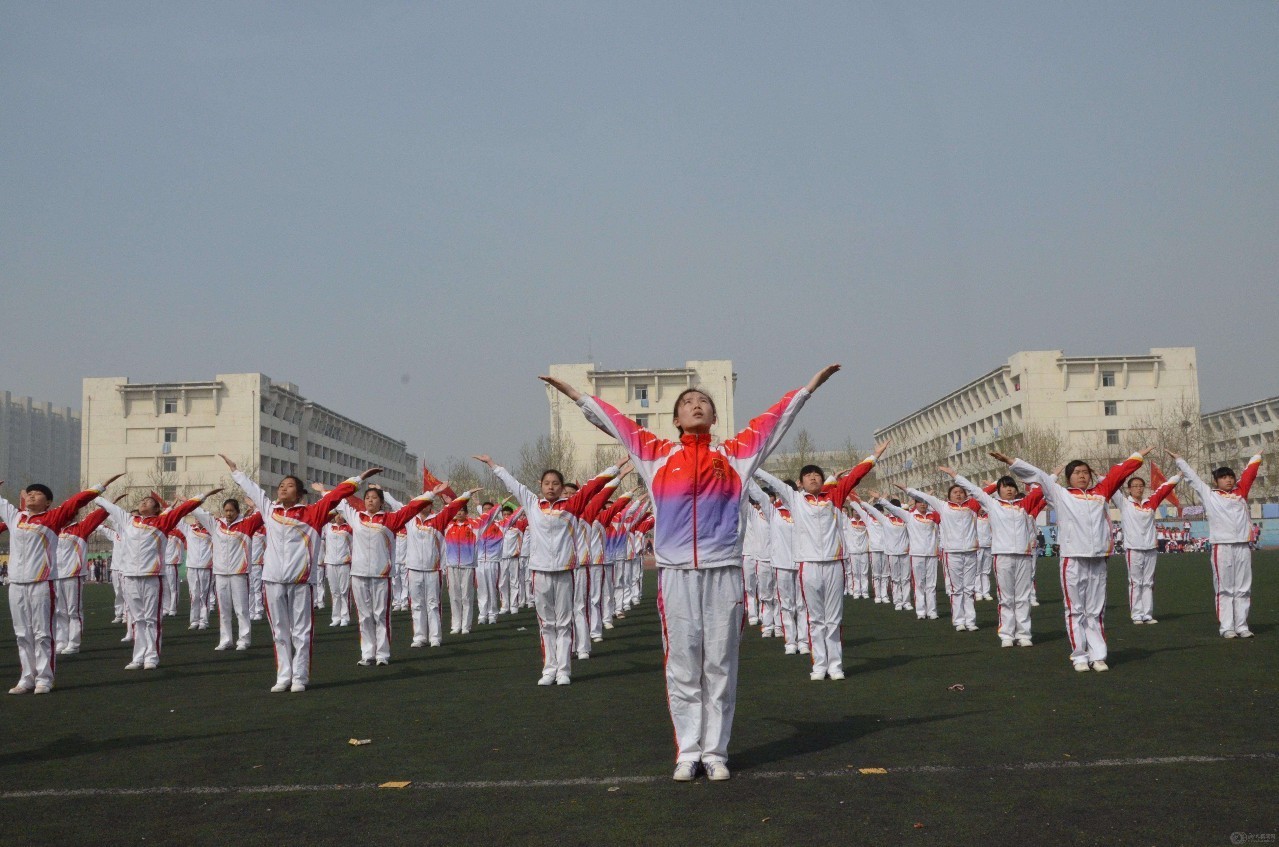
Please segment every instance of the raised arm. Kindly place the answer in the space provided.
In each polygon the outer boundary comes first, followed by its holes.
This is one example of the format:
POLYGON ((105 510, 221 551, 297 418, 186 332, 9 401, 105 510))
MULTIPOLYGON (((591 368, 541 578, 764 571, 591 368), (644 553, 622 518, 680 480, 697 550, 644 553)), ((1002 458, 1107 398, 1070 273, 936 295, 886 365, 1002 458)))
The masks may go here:
POLYGON ((889 439, 876 446, 872 454, 864 459, 839 480, 830 493, 830 499, 841 509, 849 495, 860 481, 873 469, 879 458, 892 443, 889 439))
POLYGON ((384 518, 384 525, 394 532, 398 532, 431 503, 435 495, 442 491, 445 486, 441 485, 438 490, 423 493, 411 499, 408 504, 401 505, 392 513, 384 518))
POLYGON ((776 493, 778 497, 786 504, 787 508, 793 512, 795 508, 794 502, 800 495, 787 484, 761 468, 757 468, 754 472, 754 478, 760 480, 776 493))
POLYGON ((1168 479, 1156 489, 1155 493, 1149 498, 1147 504, 1150 509, 1156 509, 1173 491, 1181 479, 1181 475, 1174 475, 1168 479))
POLYGON ((1258 474, 1262 459, 1261 454, 1254 454, 1250 459, 1242 474, 1236 487, 1234 493, 1246 499, 1250 491, 1250 489, 1258 474))
POLYGON ((220 488, 216 488, 199 497, 190 498, 174 506, 156 518, 156 527, 168 533, 174 530, 182 519, 200 506, 207 499, 223 490, 220 488))
POLYGON ((935 496, 914 488, 906 487, 902 489, 906 494, 914 499, 921 500, 926 503, 935 512, 940 514, 945 507, 945 503, 935 496))
POLYGON ((562 509, 580 518, 593 498, 598 494, 603 487, 618 474, 620 470, 618 466, 611 466, 585 483, 577 493, 568 499, 562 509))
POLYGON ((442 533, 448 525, 467 504, 474 493, 481 489, 474 489, 465 492, 449 501, 439 512, 431 516, 427 522, 430 527, 442 533))
POLYGON ((1190 465, 1181 456, 1170 451, 1166 451, 1168 455, 1174 462, 1182 475, 1199 496, 1201 502, 1205 502, 1212 489, 1198 475, 1190 465))
POLYGON ((996 499, 989 494, 981 487, 959 474, 953 474, 954 482, 962 487, 989 512, 999 506, 996 499))
POLYGON ((1123 462, 1112 467, 1107 474, 1093 489, 1107 500, 1117 491, 1126 479, 1139 469, 1144 462, 1144 458, 1153 448, 1148 447, 1140 451, 1134 453, 1123 462))
POLYGON ((761 512, 766 520, 771 523, 776 514, 776 508, 773 504, 772 500, 763 490, 753 478, 748 480, 747 487, 749 498, 761 506, 761 512))
POLYGON ((95 501, 113 482, 120 478, 124 474, 117 474, 100 485, 86 489, 77 493, 52 510, 46 520, 46 524, 56 532, 60 532, 62 528, 74 521, 76 514, 84 507, 95 501))
POLYGON ((878 499, 877 503, 881 505, 893 515, 903 521, 910 520, 910 513, 904 509, 895 505, 890 501, 882 497, 878 499))

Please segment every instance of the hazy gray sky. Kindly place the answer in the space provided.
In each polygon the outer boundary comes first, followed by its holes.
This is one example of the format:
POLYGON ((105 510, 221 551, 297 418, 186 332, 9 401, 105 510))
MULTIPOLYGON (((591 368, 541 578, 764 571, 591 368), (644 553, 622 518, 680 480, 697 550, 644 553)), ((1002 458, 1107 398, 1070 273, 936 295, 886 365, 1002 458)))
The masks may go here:
POLYGON ((1197 345, 1203 406, 1210 409, 1279 392, 1279 5, 1272 2, 953 2, 869 3, 0 3, 0 388, 78 407, 81 376, 127 375, 136 381, 212 378, 218 372, 260 371, 298 383, 305 395, 395 435, 434 460, 484 450, 504 459, 549 427, 544 392, 534 378, 552 362, 585 361, 589 346, 604 367, 675 366, 690 358, 733 358, 742 421, 831 360, 847 366, 805 411, 801 422, 826 446, 857 439, 1001 363, 1016 349, 1063 349, 1070 354, 1137 353, 1154 346, 1197 345))

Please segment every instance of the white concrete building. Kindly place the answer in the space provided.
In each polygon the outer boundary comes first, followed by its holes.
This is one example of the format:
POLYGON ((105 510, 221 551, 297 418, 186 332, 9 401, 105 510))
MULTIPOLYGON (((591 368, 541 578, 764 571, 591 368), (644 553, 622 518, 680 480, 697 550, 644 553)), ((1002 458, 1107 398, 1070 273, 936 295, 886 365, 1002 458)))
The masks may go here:
MULTIPOLYGON (((693 360, 678 368, 603 370, 592 364, 552 364, 548 373, 587 393, 600 397, 661 437, 678 437, 673 421, 674 402, 679 393, 688 387, 699 387, 711 397, 716 406, 717 422, 712 431, 714 438, 725 439, 736 433, 734 422, 736 377, 730 360, 693 360)), ((620 454, 616 441, 590 424, 575 405, 560 393, 548 386, 551 435, 569 440, 574 446, 576 461, 588 472, 606 465, 620 454)))
POLYGON ((1262 454, 1263 461, 1249 499, 1255 503, 1279 501, 1279 469, 1275 466, 1279 459, 1279 396, 1242 404, 1204 414, 1202 420, 1204 443, 1208 467, 1195 469, 1207 479, 1206 473, 1219 466, 1230 466, 1240 473, 1250 456, 1262 454))
POLYGON ((1189 409, 1191 426, 1200 413, 1195 348, 1154 348, 1144 356, 1066 356, 1061 350, 1016 352, 1008 361, 922 408, 874 432, 876 442, 892 436, 894 444, 878 468, 881 480, 906 485, 927 485, 939 481, 936 465, 949 465, 964 473, 990 473, 998 469, 986 454, 991 448, 1014 453, 1020 448, 1034 451, 1034 442, 1058 443, 1061 456, 1026 456, 1033 461, 1061 461, 1076 456, 1098 461, 1125 451, 1146 423, 1168 409, 1189 409))
POLYGON ((52 403, 34 401, 29 397, 16 397, 5 391, 0 394, 0 480, 5 480, 5 496, 16 504, 18 492, 27 485, 42 482, 53 490, 55 500, 59 501, 80 490, 81 417, 70 408, 55 408, 52 403))
POLYGON ((191 494, 229 482, 228 470, 217 454, 224 452, 270 492, 288 474, 331 486, 373 465, 387 468, 379 481, 401 500, 420 492, 419 459, 407 450, 406 444, 301 396, 296 384, 273 381, 262 373, 220 374, 210 381, 135 384, 122 377, 83 379, 82 477, 98 481, 122 470, 128 474, 127 484, 134 494, 155 488, 163 494, 191 494))

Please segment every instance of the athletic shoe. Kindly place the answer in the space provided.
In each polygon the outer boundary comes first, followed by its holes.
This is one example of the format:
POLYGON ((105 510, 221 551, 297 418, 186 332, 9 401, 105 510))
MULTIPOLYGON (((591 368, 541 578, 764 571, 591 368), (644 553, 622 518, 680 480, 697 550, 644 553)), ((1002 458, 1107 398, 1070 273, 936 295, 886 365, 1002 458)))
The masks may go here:
POLYGON ((1232 639, 1238 637, 1235 631, 1231 630, 1223 633, 1223 637, 1228 639, 1232 639))
POLYGON ((630 611, 628 606, 625 610, 619 611, 615 613, 614 617, 618 619, 622 619, 626 618, 625 611, 630 611))
POLYGON ((31 693, 34 689, 22 685, 18 685, 8 690, 8 694, 13 695, 18 695, 31 693))
POLYGON ((927 616, 929 620, 934 620, 938 619, 938 614, 934 612, 933 613, 929 613, 927 616))
POLYGON ((221 643, 214 647, 215 651, 223 651, 231 649, 233 645, 230 643, 221 643))
POLYGON ((677 764, 673 775, 674 781, 689 782, 693 781, 696 775, 697 763, 684 761, 677 764))
POLYGON ((796 645, 789 644, 784 647, 784 653, 787 655, 793 655, 797 653, 797 649, 796 645))
POLYGON ((363 658, 357 661, 357 665, 367 667, 373 664, 372 660, 363 658))
POLYGON ((599 643, 603 641, 602 636, 592 636, 591 641, 595 643, 599 643))
POLYGON ((773 633, 772 628, 766 628, 761 630, 761 638, 768 638, 772 637, 773 633))
POLYGON ((270 688, 271 693, 280 693, 288 691, 291 686, 291 682, 278 682, 270 688))
POLYGON ((898 604, 894 604, 894 610, 898 611, 903 610, 903 606, 902 606, 898 604))
POLYGON ((236 651, 248 651, 250 644, 246 642, 244 643, 239 643, 235 646, 236 651))
POLYGON ((603 627, 607 630, 611 630, 615 628, 613 622, 604 622, 603 627))
POLYGON ((420 648, 424 646, 426 642, 419 639, 414 639, 411 644, 411 648, 420 648))
POLYGON ((79 653, 79 648, 69 647, 59 652, 60 655, 75 655, 79 653))
POLYGON ((1087 662, 1078 662, 1073 665, 1075 672, 1086 672, 1090 669, 1087 662))
POLYGON ((825 671, 814 671, 810 673, 810 680, 817 681, 821 681, 825 679, 826 675, 825 671))
POLYGON ((300 693, 306 691, 306 685, 302 683, 294 681, 290 687, 290 692, 295 693, 300 693))
POLYGON ((1005 638, 1000 640, 1000 644, 1001 648, 1012 648, 1014 645, 1013 639, 1005 638))
POLYGON ((53 690, 51 685, 41 683, 36 685, 33 693, 37 695, 48 694, 53 690))
POLYGON ((1253 634, 1251 630, 1247 628, 1242 628, 1235 631, 1239 638, 1252 638, 1254 634, 1253 634))
POLYGON ((753 626, 757 625, 761 622, 758 617, 748 618, 748 623, 753 626))
POLYGON ((955 625, 955 630, 958 632, 966 631, 964 625, 960 624, 959 625, 955 625))
POLYGON ((123 623, 123 619, 122 618, 117 616, 112 618, 111 623, 116 624, 123 623))
POLYGON ((489 625, 490 624, 496 624, 497 622, 497 617, 495 616, 490 616, 488 620, 489 625))
POLYGON ((463 628, 460 634, 470 634, 471 631, 470 628, 463 628))
POLYGON ((1109 670, 1107 663, 1104 661, 1096 661, 1092 663, 1092 669, 1097 672, 1104 672, 1109 670))
POLYGON ((456 635, 460 633, 460 629, 455 627, 450 630, 450 634, 456 635))
POLYGON ((389 659, 379 659, 375 662, 377 666, 389 666, 389 659))
POLYGON ((429 642, 429 646, 433 647, 437 647, 441 646, 441 641, 438 639, 434 639, 429 642))
POLYGON ((571 685, 571 679, 568 674, 557 674, 555 681, 557 685, 571 685))
POLYGON ((1040 606, 1040 604, 1038 600, 1031 600, 1030 604, 1032 607, 1036 607, 1040 606))
POLYGON ((586 660, 590 658, 590 653, 586 652, 578 652, 575 657, 580 660, 586 660))
POLYGON ((1018 637, 1016 641, 1019 647, 1029 647, 1033 646, 1032 641, 1029 637, 1018 637))
POLYGON ((1149 618, 1145 620, 1145 625, 1153 625, 1158 623, 1157 619, 1149 618))
POLYGON ((967 624, 965 628, 969 631, 976 631, 980 628, 975 624, 967 624))
POLYGON ((207 623, 200 623, 196 626, 198 630, 207 630, 207 623))
POLYGON ((798 648, 799 654, 806 655, 810 655, 811 651, 807 646, 801 645, 798 648))
POLYGON ((1146 622, 1142 619, 1133 619, 1132 622, 1133 625, 1142 625, 1146 622))
POLYGON ((119 641, 124 642, 130 642, 134 639, 131 634, 127 634, 119 641))
POLYGON ((332 627, 336 627, 340 626, 340 625, 339 621, 333 620, 331 620, 329 626, 332 627))
POLYGON ((188 629, 191 630, 195 630, 199 627, 196 623, 192 622, 191 624, 190 622, 188 629))
POLYGON ((917 613, 917 619, 920 620, 925 620, 927 616, 923 613, 919 613, 918 615, 917 613))
POLYGON ((139 662, 133 661, 126 665, 124 669, 127 670, 137 670, 142 669, 143 665, 139 662))
POLYGON ((904 603, 903 605, 903 609, 906 610, 913 610, 914 607, 909 603, 904 603))
POLYGON ((154 670, 158 668, 158 663, 152 662, 146 662, 143 666, 143 670, 154 670))
POLYGON ((546 673, 538 680, 537 685, 542 686, 549 686, 555 684, 555 675, 552 673, 546 673))
POLYGON ((702 762, 709 781, 724 781, 729 780, 731 776, 730 772, 725 763, 717 761, 702 762))
POLYGON ((983 599, 987 601, 992 601, 994 598, 988 593, 983 595, 983 599))
POLYGON ((837 670, 829 672, 829 678, 832 680, 845 680, 845 675, 842 670, 837 670))

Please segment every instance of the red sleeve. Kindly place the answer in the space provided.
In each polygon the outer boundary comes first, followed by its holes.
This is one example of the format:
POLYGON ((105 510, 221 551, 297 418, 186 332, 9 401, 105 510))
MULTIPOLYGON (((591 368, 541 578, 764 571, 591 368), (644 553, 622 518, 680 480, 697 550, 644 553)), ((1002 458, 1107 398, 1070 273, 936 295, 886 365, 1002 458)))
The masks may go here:
POLYGON ((469 498, 461 498, 459 497, 452 500, 442 508, 440 512, 429 519, 428 524, 434 529, 442 533, 448 525, 469 501, 469 498))
POLYGON ((1123 462, 1111 468, 1107 475, 1095 486, 1091 489, 1090 493, 1098 494, 1106 500, 1110 499, 1128 477, 1142 466, 1144 459, 1140 454, 1134 454, 1123 462))
POLYGON ((236 525, 236 531, 250 537, 255 534, 264 527, 263 517, 261 512, 255 512, 236 525))
POLYGON ((648 515, 636 526, 635 531, 643 533, 647 532, 653 528, 654 524, 654 519, 652 515, 648 515))
MULTIPOLYGON (((329 514, 335 509, 338 502, 354 494, 357 489, 357 485, 349 481, 344 481, 335 488, 323 495, 318 502, 307 507, 302 520, 319 532, 324 524, 329 520, 329 514)), ((360 504, 361 509, 364 504, 360 504)))
POLYGON ((867 458, 854 467, 843 479, 839 480, 830 495, 837 508, 842 508, 846 499, 855 487, 875 465, 875 460, 867 458))
POLYGON ((1156 509, 1163 501, 1175 488, 1175 483, 1171 483, 1164 482, 1147 501, 1147 507, 1152 510, 1156 509))
POLYGON ((394 532, 398 533, 432 501, 428 498, 423 497, 414 499, 395 512, 387 516, 384 520, 384 524, 394 532))
POLYGON ((193 498, 182 502, 168 511, 156 517, 153 526, 164 531, 166 535, 172 532, 183 518, 201 505, 202 500, 193 498))
POLYGON ((612 490, 605 487, 601 487, 587 504, 578 517, 582 520, 588 523, 597 521, 607 502, 608 497, 612 490))
POLYGON ((622 495, 615 500, 611 506, 606 509, 599 519, 602 523, 606 525, 610 524, 617 515, 630 501, 630 495, 622 495))
POLYGON ((87 505, 99 496, 99 492, 95 489, 89 489, 78 493, 69 498, 56 508, 46 513, 44 519, 40 523, 59 534, 65 526, 73 521, 80 509, 87 505))
POLYGON ((934 512, 929 512, 926 516, 929 520, 933 521, 935 524, 940 525, 941 519, 940 513, 934 512))
POLYGON ((1258 474, 1261 462, 1259 456, 1255 460, 1251 460, 1245 469, 1234 492, 1241 497, 1246 498, 1255 479, 1258 474))
MULTIPOLYGON (((638 425, 633 420, 599 397, 591 397, 616 429, 619 440, 624 448, 642 461, 653 461, 668 454, 674 446, 674 442, 662 439, 647 429, 638 425)), ((614 434, 601 427, 596 427, 609 434, 614 434)))
POLYGON ((1047 502, 1042 488, 1034 487, 1024 496, 1020 502, 1020 506, 1029 514, 1033 517, 1038 516, 1045 506, 1047 502))
POLYGON ((974 498, 969 498, 963 505, 971 510, 975 513, 980 514, 983 509, 982 503, 974 498))
POLYGON ((563 507, 564 511, 579 517, 584 510, 589 506, 591 500, 599 491, 614 476, 601 473, 587 482, 574 496, 568 499, 563 507))
MULTIPOLYGON (((362 499, 353 494, 344 498, 346 503, 352 508, 360 512, 365 511, 366 506, 362 499)), ((337 505, 335 501, 334 505, 335 509, 337 505)))
POLYGON ((6 523, 0 520, 0 535, 7 531, 8 528, 6 523))
POLYGON ((989 495, 994 495, 998 487, 998 482, 994 482, 982 487, 983 492, 989 495))
POLYGON ((747 427, 723 445, 727 454, 737 459, 746 459, 755 455, 765 447, 773 433, 782 422, 783 413, 787 411, 799 389, 787 393, 769 409, 749 422, 747 427))
MULTIPOLYGON (((88 514, 69 531, 73 534, 82 539, 87 539, 104 521, 108 515, 105 509, 101 508, 97 508, 88 514)), ((0 531, 3 531, 3 524, 0 522, 0 531)))

